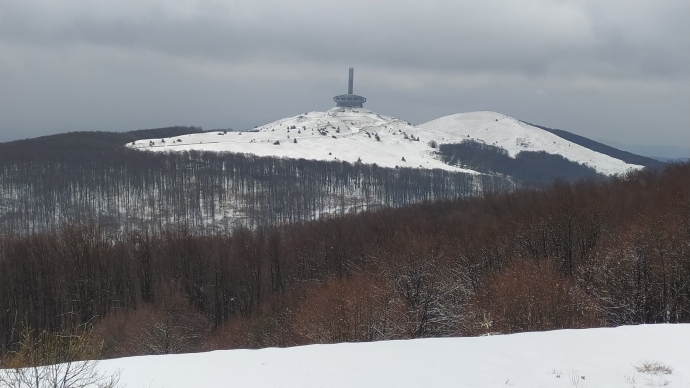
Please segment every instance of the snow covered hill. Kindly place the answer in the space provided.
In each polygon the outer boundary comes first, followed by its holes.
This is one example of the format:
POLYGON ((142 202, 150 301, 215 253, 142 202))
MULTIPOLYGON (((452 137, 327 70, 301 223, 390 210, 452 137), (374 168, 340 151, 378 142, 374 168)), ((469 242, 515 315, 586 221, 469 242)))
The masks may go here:
POLYGON ((497 113, 487 111, 456 114, 444 117, 419 125, 424 131, 444 143, 453 142, 464 139, 471 139, 506 149, 511 157, 515 157, 520 151, 544 151, 551 154, 560 155, 569 160, 589 166, 601 173, 608 175, 624 173, 632 169, 640 169, 644 166, 630 164, 584 147, 564 139, 552 133, 533 126, 511 117, 497 113))
POLYGON ((381 115, 363 108, 333 108, 325 112, 312 112, 276 121, 257 128, 249 132, 211 132, 186 135, 162 139, 149 139, 141 140, 128 144, 132 148, 156 151, 174 151, 197 150, 248 153, 257 155, 318 160, 340 160, 352 163, 359 162, 389 167, 437 168, 454 171, 475 172, 445 164, 431 144, 459 143, 465 140, 474 140, 506 149, 513 158, 519 151, 544 151, 562 156, 569 160, 587 165, 604 174, 620 174, 643 166, 633 165, 578 145, 539 128, 524 123, 516 119, 494 112, 476 112, 451 115, 416 126, 397 118, 381 115))
POLYGON ((128 387, 174 388, 191 387, 324 387, 335 388, 370 387, 374 388, 391 387, 523 387, 527 388, 546 387, 651 387, 690 388, 690 324, 666 325, 659 324, 580 330, 565 330, 484 337, 431 339, 308 346, 278 349, 216 351, 207 353, 136 357, 104 361, 98 366, 104 371, 121 370, 121 381, 128 387))

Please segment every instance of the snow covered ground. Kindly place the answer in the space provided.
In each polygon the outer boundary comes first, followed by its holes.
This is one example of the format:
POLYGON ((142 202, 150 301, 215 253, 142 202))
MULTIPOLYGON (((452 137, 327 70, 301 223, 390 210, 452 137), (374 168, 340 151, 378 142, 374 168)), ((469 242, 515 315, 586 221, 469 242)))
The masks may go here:
POLYGON ((443 163, 434 148, 429 145, 432 140, 438 143, 458 143, 470 139, 506 149, 513 158, 519 151, 544 151, 562 156, 569 160, 588 165, 605 174, 625 173, 631 169, 642 168, 591 150, 561 138, 551 133, 524 123, 516 119, 494 112, 476 112, 451 115, 416 126, 403 120, 378 114, 364 108, 333 108, 326 112, 312 112, 279 120, 254 129, 250 132, 211 132, 160 139, 139 140, 128 145, 133 148, 155 151, 181 151, 190 150, 223 151, 255 154, 259 156, 271 156, 320 160, 340 160, 352 163, 359 162, 389 167, 437 168, 454 171, 474 172, 443 163))
POLYGON ((465 138, 479 141, 506 149, 511 157, 515 157, 520 151, 545 151, 551 154, 560 155, 569 160, 587 165, 606 175, 618 174, 627 172, 631 169, 640 169, 644 166, 628 164, 622 161, 578 145, 539 128, 532 126, 514 118, 499 113, 483 111, 457 114, 444 117, 420 125, 421 128, 436 138, 441 138, 440 142, 447 143, 447 139, 459 140, 465 138))
POLYGON ((431 339, 307 346, 281 349, 233 350, 193 354, 135 357, 103 361, 98 367, 105 372, 121 369, 121 381, 128 387, 174 388, 181 387, 327 387, 331 388, 376 387, 530 387, 673 387, 690 388, 690 324, 666 325, 661 324, 580 330, 565 330, 484 337, 431 339), (643 369, 645 363, 669 368, 670 374, 643 369))

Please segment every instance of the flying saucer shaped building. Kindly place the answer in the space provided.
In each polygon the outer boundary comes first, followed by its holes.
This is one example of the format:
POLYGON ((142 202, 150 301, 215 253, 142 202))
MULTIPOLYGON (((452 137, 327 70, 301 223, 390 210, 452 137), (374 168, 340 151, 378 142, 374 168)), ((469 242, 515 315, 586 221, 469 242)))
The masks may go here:
POLYGON ((332 98, 336 103, 338 107, 363 108, 363 103, 366 102, 366 98, 358 95, 353 94, 353 86, 354 68, 350 67, 349 69, 348 94, 339 95, 332 98))

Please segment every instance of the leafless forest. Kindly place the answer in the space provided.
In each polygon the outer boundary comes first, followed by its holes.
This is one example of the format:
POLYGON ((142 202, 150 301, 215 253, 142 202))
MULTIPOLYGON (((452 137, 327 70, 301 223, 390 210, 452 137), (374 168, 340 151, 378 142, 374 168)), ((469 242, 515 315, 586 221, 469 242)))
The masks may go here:
POLYGON ((4 234, 13 233, 29 234, 59 228, 62 224, 94 223, 102 228, 147 231, 157 234, 171 225, 184 226, 194 233, 229 232, 238 227, 257 228, 318 219, 325 214, 342 214, 380 206, 395 207, 426 201, 476 196, 485 192, 510 190, 515 186, 509 179, 497 176, 464 174, 438 170, 380 168, 374 165, 287 159, 239 154, 203 152, 155 154, 121 149, 72 159, 63 157, 35 162, 3 163, 0 167, 0 222, 4 234))
MULTIPOLYGON (((487 193, 482 197, 432 201, 395 208, 382 208, 310 221, 258 224, 224 233, 206 231, 181 223, 161 224, 160 228, 113 228, 77 220, 33 231, 21 227, 0 236, 0 353, 13 350, 23 330, 60 332, 90 324, 94 341, 103 342, 103 357, 195 351, 223 348, 277 346, 318 343, 482 334, 659 322, 690 322, 690 164, 670 165, 663 171, 645 170, 620 178, 572 183, 558 182, 546 188, 487 193)), ((173 167, 161 177, 161 188, 175 171, 173 167)), ((199 194, 208 187, 205 181, 199 181, 199 194)), ((118 190, 105 182, 99 188, 118 190)), ((266 178, 277 171, 265 170, 266 178)))

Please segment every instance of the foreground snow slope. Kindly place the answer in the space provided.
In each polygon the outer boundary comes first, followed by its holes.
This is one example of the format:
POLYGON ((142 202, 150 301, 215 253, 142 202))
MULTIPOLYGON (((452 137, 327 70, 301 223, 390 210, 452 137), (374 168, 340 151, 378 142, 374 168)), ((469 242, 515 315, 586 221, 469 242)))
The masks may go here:
POLYGON ((122 370, 121 381, 129 387, 173 388, 182 387, 308 387, 350 388, 355 387, 483 387, 500 386, 523 387, 690 387, 690 324, 674 325, 650 325, 581 330, 565 330, 484 337, 431 339, 307 346, 281 349, 241 350, 218 351, 194 354, 136 357, 103 361, 99 367, 105 371, 122 370), (656 361, 673 369, 671 374, 656 374, 638 372, 635 368, 646 361, 656 361))
POLYGON ((276 121, 257 128, 249 132, 212 132, 186 135, 163 139, 145 139, 128 144, 133 148, 155 151, 177 151, 194 150, 240 152, 258 155, 319 160, 340 160, 352 163, 359 161, 369 164, 375 163, 384 167, 437 168, 454 171, 474 172, 445 164, 440 159, 435 149, 428 146, 431 141, 438 143, 458 143, 470 139, 505 148, 513 158, 519 151, 543 151, 560 155, 572 161, 586 164, 605 174, 624 173, 631 169, 642 168, 596 152, 561 138, 551 133, 495 112, 478 112, 459 114, 445 117, 417 126, 403 120, 378 114, 369 110, 360 108, 333 108, 326 112, 312 112, 276 121))

